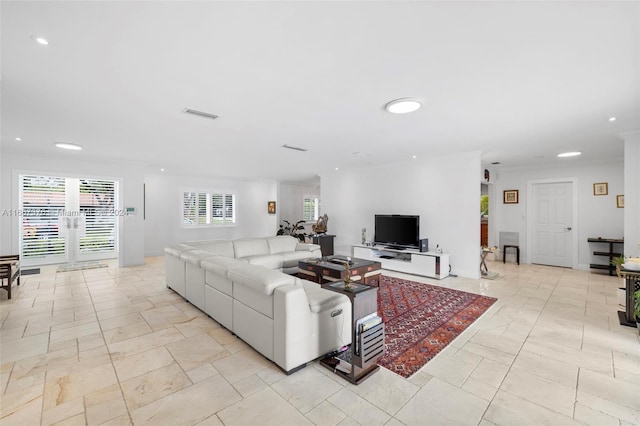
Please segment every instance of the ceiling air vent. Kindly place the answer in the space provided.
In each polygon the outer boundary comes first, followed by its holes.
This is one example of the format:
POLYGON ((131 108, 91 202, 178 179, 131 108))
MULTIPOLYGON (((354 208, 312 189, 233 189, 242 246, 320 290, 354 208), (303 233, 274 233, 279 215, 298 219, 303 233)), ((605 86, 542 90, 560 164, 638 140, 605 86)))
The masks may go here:
POLYGON ((286 144, 285 144, 281 147, 293 150, 305 152, 309 150, 301 147, 290 146, 286 144))
POLYGON ((218 116, 214 114, 196 110, 191 108, 187 108, 183 111, 186 113, 211 119, 215 119, 219 117, 218 116))

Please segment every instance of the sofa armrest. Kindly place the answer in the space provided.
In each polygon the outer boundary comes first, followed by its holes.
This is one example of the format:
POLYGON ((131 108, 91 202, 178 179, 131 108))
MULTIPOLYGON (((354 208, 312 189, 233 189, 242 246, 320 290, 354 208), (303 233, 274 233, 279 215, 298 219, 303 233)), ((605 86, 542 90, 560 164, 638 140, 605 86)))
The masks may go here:
POLYGON ((307 251, 312 252, 316 250, 320 250, 321 249, 320 245, 308 243, 298 243, 296 246, 296 251, 307 251))
POLYGON ((286 371, 290 371, 316 357, 318 336, 313 323, 312 314, 309 307, 306 293, 301 285, 287 285, 274 290, 274 362, 286 371))

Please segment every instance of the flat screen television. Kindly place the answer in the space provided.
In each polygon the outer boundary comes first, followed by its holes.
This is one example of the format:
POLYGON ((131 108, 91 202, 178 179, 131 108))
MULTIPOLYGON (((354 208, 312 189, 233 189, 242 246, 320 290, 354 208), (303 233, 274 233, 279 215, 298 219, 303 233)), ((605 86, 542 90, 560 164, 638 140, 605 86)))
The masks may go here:
POLYGON ((374 243, 387 246, 390 248, 419 248, 420 230, 419 228, 420 220, 418 215, 377 215, 375 217, 374 243))

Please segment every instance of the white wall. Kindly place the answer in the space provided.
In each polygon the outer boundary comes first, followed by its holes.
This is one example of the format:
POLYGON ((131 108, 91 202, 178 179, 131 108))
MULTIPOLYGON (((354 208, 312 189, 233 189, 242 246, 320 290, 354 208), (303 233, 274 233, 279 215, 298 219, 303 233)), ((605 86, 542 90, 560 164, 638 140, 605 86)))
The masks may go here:
MULTIPOLYGON (((293 224, 303 219, 303 201, 305 197, 316 197, 320 198, 320 210, 319 215, 324 214, 324 206, 321 197, 320 183, 297 183, 285 182, 278 184, 278 201, 277 208, 278 226, 285 220, 293 224)), ((312 226, 316 222, 308 222, 303 225, 305 229, 303 233, 312 234, 312 226)))
MULTIPOLYGON (((139 214, 127 218, 120 217, 120 245, 119 262, 121 266, 139 265, 144 263, 144 229, 142 216, 143 198, 143 175, 141 166, 129 163, 102 161, 98 162, 87 159, 82 153, 69 152, 69 159, 45 158, 41 157, 20 155, 4 152, 1 159, 1 181, 0 210, 19 209, 18 200, 19 189, 18 174, 23 173, 39 173, 50 174, 54 176, 104 178, 119 181, 121 207, 134 207, 139 214)), ((0 221, 1 233, 0 253, 18 253, 19 239, 18 217, 2 216, 0 221)))
POLYGON ((351 254, 351 245, 361 243, 361 228, 367 228, 367 240, 373 240, 374 214, 405 214, 420 215, 421 238, 429 238, 429 250, 435 250, 437 243, 446 252, 451 254, 452 273, 473 278, 479 278, 480 248, 480 219, 479 210, 480 188, 478 177, 480 173, 480 152, 473 152, 389 166, 379 166, 342 171, 328 172, 321 176, 322 210, 328 214, 330 233, 336 234, 335 251, 342 254, 351 254))
POLYGON ((625 161, 624 159, 625 181, 624 191, 625 197, 624 220, 624 236, 625 240, 624 249, 624 254, 628 256, 640 257, 640 131, 635 131, 623 135, 625 142, 625 161))
POLYGON ((589 269, 589 263, 606 263, 609 259, 592 255, 593 251, 608 248, 603 246, 599 247, 587 242, 590 237, 623 238, 623 225, 624 209, 616 208, 616 194, 624 194, 623 161, 579 166, 573 166, 569 158, 565 166, 559 167, 501 170, 495 182, 496 190, 496 199, 491 211, 491 220, 495 223, 493 239, 498 244, 498 235, 500 231, 518 232, 521 255, 521 262, 530 263, 530 255, 527 251, 527 183, 532 180, 549 179, 577 178, 577 186, 574 190, 578 199, 578 224, 574 224, 573 231, 578 233, 578 246, 577 261, 579 269, 589 269), (503 190, 519 190, 519 204, 503 204, 502 199, 503 190), (593 183, 608 182, 608 196, 593 196, 593 183))
POLYGON ((222 179, 176 176, 161 174, 145 175, 145 200, 144 243, 146 256, 163 255, 165 246, 189 240, 216 239, 229 239, 275 235, 278 228, 277 216, 268 214, 267 203, 277 199, 277 186, 275 181, 239 181, 222 179), (181 206, 183 190, 193 190, 233 192, 236 196, 237 225, 233 226, 220 226, 205 228, 186 228, 182 226, 182 213, 181 206))

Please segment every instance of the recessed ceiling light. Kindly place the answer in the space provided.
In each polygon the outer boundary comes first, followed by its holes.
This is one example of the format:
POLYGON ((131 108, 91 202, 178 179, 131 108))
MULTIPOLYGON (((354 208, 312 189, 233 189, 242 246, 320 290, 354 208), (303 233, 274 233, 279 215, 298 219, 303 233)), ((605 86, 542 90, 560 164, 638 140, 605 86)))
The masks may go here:
POLYGON ((616 121, 616 117, 611 117, 607 120, 610 122, 612 122, 616 121))
POLYGON ((338 167, 335 167, 336 172, 338 169, 338 167))
POLYGON ((43 37, 33 36, 32 38, 39 44, 45 46, 49 45, 49 41, 43 37))
POLYGON ((415 111, 419 109, 422 105, 422 100, 415 98, 401 98, 392 101, 386 104, 385 109, 389 112, 399 114, 407 113, 415 111))
POLYGON ((166 170, 163 168, 161 168, 160 171, 163 172, 166 170))
POLYGON ((413 155, 412 158, 415 159, 418 157, 415 155, 413 155))
POLYGON ((68 143, 56 143, 55 146, 62 149, 73 150, 82 150, 82 146, 76 144, 68 143))
POLYGON ((23 140, 19 137, 16 137, 15 140, 16 141, 20 142, 21 141, 23 140))
POLYGON ((581 155, 581 152, 564 152, 566 153, 561 153, 556 156, 562 158, 568 157, 572 157, 581 155))

